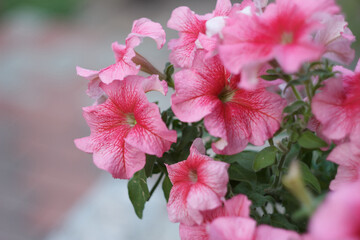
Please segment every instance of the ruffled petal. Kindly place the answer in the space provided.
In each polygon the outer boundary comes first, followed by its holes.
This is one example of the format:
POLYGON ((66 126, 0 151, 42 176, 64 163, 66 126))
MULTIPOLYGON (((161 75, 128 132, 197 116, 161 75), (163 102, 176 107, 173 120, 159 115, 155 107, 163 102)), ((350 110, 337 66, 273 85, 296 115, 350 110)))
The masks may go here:
POLYGON ((178 72, 174 75, 175 83, 175 94, 172 95, 172 108, 176 116, 181 120, 187 122, 193 122, 201 120, 205 116, 212 112, 220 103, 217 97, 214 93, 215 92, 222 88, 223 83, 216 81, 218 79, 210 78, 203 78, 202 74, 207 72, 206 68, 199 72, 195 70, 183 70, 178 72))
POLYGON ((274 239, 279 240, 302 240, 303 238, 297 233, 293 231, 277 228, 265 225, 259 225, 256 231, 256 240, 270 240, 274 239))
POLYGON ((180 224, 179 228, 179 232, 181 240, 208 240, 208 235, 206 230, 206 226, 204 224, 200 225, 189 226, 184 224, 180 224))
MULTIPOLYGON (((199 182, 191 186, 190 190, 187 197, 187 203, 190 208, 200 210, 206 210, 213 209, 221 205, 222 203, 219 196, 212 189, 205 185, 199 182)), ((226 195, 226 190, 225 192, 223 195, 226 195)), ((226 182, 225 187, 226 189, 226 186, 227 182, 226 182)))
POLYGON ((144 37, 149 37, 153 39, 154 39, 157 44, 157 48, 160 49, 162 48, 166 41, 166 36, 165 32, 160 24, 156 22, 151 21, 150 19, 145 18, 141 18, 139 19, 134 21, 131 33, 128 36, 126 40, 126 45, 129 47, 134 48, 139 45, 144 37))
POLYGON ((189 184, 181 183, 182 184, 177 184, 172 187, 170 194, 169 200, 167 206, 168 217, 171 222, 180 222, 187 225, 193 225, 196 223, 200 224, 202 221, 202 216, 200 212, 192 209, 189 209, 187 203, 187 197, 190 190, 189 184))
POLYGON ((212 222, 209 226, 208 232, 209 234, 209 240, 250 240, 254 238, 255 234, 256 225, 256 221, 250 218, 234 217, 219 217, 212 222))

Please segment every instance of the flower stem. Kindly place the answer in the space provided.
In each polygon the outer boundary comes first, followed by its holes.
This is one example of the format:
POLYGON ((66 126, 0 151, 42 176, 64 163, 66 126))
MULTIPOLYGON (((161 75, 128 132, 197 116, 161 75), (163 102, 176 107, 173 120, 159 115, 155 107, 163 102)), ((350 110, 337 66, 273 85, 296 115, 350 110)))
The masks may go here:
POLYGON ((295 96, 298 100, 302 100, 302 98, 300 94, 294 85, 291 85, 292 90, 295 96))
POLYGON ((159 184, 164 175, 164 172, 161 172, 160 176, 159 174, 159 177, 154 185, 151 190, 149 195, 148 202, 159 184))

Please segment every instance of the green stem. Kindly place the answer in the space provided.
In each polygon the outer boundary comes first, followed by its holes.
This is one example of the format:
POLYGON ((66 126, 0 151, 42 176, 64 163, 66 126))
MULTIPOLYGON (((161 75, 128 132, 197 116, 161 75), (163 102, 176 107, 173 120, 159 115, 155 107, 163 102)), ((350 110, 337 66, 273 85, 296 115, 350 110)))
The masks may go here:
POLYGON ((274 146, 274 143, 273 138, 270 138, 268 141, 271 146, 274 146))
POLYGON ((159 184, 161 180, 164 175, 164 171, 163 173, 162 171, 159 177, 154 185, 151 190, 149 196, 148 200, 150 199, 156 189, 159 184))
POLYGON ((305 86, 306 92, 309 102, 310 104, 312 100, 311 88, 309 83, 308 82, 305 86))
POLYGON ((279 184, 281 181, 280 182, 281 178, 281 171, 285 162, 285 160, 286 154, 284 154, 281 158, 278 165, 278 174, 275 178, 273 186, 275 187, 273 188, 278 188, 279 186, 279 184))
POLYGON ((172 88, 173 90, 175 88, 173 79, 171 77, 170 79, 166 79, 166 81, 168 85, 168 87, 172 88))
POLYGON ((279 162, 278 167, 278 174, 275 178, 273 186, 275 187, 273 188, 278 188, 281 182, 281 177, 282 173, 281 172, 284 166, 285 162, 286 156, 290 150, 292 144, 290 140, 287 141, 289 141, 287 145, 286 150, 282 156, 279 162))
POLYGON ((296 88, 295 86, 291 85, 292 90, 294 94, 297 99, 302 101, 302 98, 300 94, 296 88))

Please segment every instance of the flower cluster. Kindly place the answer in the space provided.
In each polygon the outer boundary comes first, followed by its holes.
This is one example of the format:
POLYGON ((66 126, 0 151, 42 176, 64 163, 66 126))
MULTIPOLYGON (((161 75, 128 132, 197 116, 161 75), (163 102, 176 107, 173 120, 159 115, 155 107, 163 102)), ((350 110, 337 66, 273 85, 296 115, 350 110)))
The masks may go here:
POLYGON ((156 69, 149 61, 134 50, 145 36, 152 38, 160 49, 165 43, 165 32, 160 24, 144 18, 135 21, 124 45, 113 42, 112 47, 117 62, 98 71, 77 68, 78 75, 89 80, 87 94, 96 101, 92 106, 83 108, 83 115, 91 130, 90 136, 74 140, 76 145, 82 151, 93 154, 94 163, 100 168, 110 172, 114 178, 129 179, 129 195, 137 214, 140 218, 145 205, 161 180, 170 221, 180 223, 180 237, 184 240, 196 239, 201 240, 351 240, 360 239, 360 194, 360 59, 354 72, 338 64, 351 64, 355 54, 350 45, 356 40, 334 0, 276 0, 270 4, 265 0, 246 0, 233 4, 228 0, 218 0, 213 11, 204 15, 196 14, 187 7, 178 7, 172 13, 166 26, 179 32, 179 38, 170 40, 167 47, 171 50, 168 63, 163 73, 156 69), (171 108, 161 113, 156 103, 149 102, 145 93, 156 90, 165 95, 169 87, 175 90, 171 97, 171 108), (149 192, 146 179, 154 174, 159 174, 158 180, 149 192), (329 190, 324 202, 318 205, 329 190), (148 75, 139 75, 140 71, 148 75))

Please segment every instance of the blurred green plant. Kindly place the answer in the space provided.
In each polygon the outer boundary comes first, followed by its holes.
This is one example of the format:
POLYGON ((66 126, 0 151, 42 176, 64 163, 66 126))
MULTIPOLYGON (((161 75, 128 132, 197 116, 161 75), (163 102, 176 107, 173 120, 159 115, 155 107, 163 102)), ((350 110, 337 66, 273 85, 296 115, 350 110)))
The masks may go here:
POLYGON ((82 0, 0 0, 0 17, 4 15, 5 13, 20 9, 34 9, 52 17, 68 17, 74 14, 78 10, 79 4, 82 0))
MULTIPOLYGON (((341 0, 337 0, 337 2, 342 8, 342 9, 346 16, 346 20, 348 21, 349 25, 349 27, 358 40, 360 39, 360 29, 359 25, 360 21, 360 1, 358 0, 345 0, 347 1, 341 0)), ((360 41, 357 41, 352 45, 352 48, 356 50, 356 55, 355 59, 358 59, 360 56, 360 41)), ((357 64, 354 60, 353 65, 357 64)))

